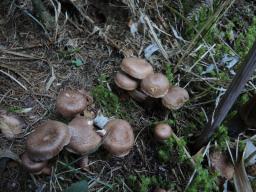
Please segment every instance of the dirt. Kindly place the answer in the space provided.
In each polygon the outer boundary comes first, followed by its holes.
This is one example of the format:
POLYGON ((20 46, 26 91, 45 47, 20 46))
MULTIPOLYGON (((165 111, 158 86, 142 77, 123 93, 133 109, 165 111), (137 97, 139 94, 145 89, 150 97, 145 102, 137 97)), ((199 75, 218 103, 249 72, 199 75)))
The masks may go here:
MULTIPOLYGON (((119 66, 124 56, 143 56, 143 49, 152 42, 152 35, 139 34, 135 39, 130 31, 129 22, 140 20, 137 12, 133 12, 128 6, 120 1, 108 0, 100 0, 78 1, 76 8, 69 3, 63 3, 63 11, 59 19, 59 28, 55 36, 55 31, 47 35, 41 27, 28 15, 33 13, 29 1, 19 1, 19 7, 5 2, 0 2, 0 71, 0 98, 0 108, 4 108, 12 111, 16 109, 32 108, 30 112, 18 114, 25 120, 27 125, 22 136, 12 141, 7 140, 4 136, 0 134, 1 150, 9 149, 18 156, 24 152, 26 136, 40 123, 47 119, 56 119, 64 121, 55 111, 55 99, 60 89, 67 88, 77 89, 84 88, 90 92, 99 82, 99 78, 103 74, 108 77, 110 87, 116 95, 127 100, 127 96, 113 85, 113 75, 119 70, 119 66), (80 13, 87 15, 96 22, 91 25, 80 13), (65 22, 64 11, 68 9, 69 19, 65 22), (78 67, 73 63, 77 61, 82 61, 82 65, 78 67), (92 31, 95 26, 99 27, 102 31, 92 31)), ((175 74, 175 81, 184 86, 189 82, 189 89, 193 96, 189 106, 176 113, 168 114, 160 108, 152 111, 136 104, 137 108, 127 112, 131 114, 131 123, 135 130, 136 140, 134 148, 129 155, 124 158, 111 157, 102 147, 95 153, 89 155, 90 168, 87 172, 74 170, 79 156, 73 155, 64 150, 59 156, 53 159, 51 163, 54 167, 51 176, 39 175, 31 175, 17 163, 0 159, 0 191, 61 191, 73 183, 85 179, 89 181, 90 191, 136 191, 140 186, 129 186, 129 176, 159 176, 164 182, 171 181, 175 186, 175 191, 183 191, 192 173, 193 169, 187 161, 182 164, 177 163, 179 159, 177 151, 173 151, 171 160, 166 163, 160 162, 158 158, 158 150, 161 144, 157 143, 152 136, 152 122, 168 119, 177 119, 174 129, 178 136, 193 134, 186 130, 187 122, 194 121, 198 126, 197 131, 205 123, 197 118, 197 113, 201 112, 201 108, 196 106, 199 102, 207 102, 216 96, 211 94, 210 99, 203 83, 191 74, 186 74, 181 70, 175 74)), ((169 16, 173 20, 173 15, 159 5, 150 0, 146 5, 148 14, 152 16, 152 20, 156 22, 162 21, 161 26, 167 26, 171 23, 164 23, 169 16)), ((169 55, 173 55, 170 62, 176 63, 180 58, 179 44, 175 38, 167 35, 163 39, 163 45, 169 55)), ((167 61, 160 52, 149 59, 156 71, 162 71, 167 61)), ((214 102, 204 104, 205 109, 212 109, 214 102)), ((178 27, 182 28, 184 23, 180 22, 178 27)), ((185 59, 185 63, 191 61, 185 59)))

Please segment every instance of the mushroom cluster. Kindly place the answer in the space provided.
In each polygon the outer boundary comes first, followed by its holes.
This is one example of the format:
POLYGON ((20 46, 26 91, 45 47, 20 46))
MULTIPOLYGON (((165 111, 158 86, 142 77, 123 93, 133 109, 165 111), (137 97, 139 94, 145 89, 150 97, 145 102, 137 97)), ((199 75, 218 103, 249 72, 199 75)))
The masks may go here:
POLYGON ((129 95, 135 100, 139 102, 143 102, 148 98, 161 98, 162 104, 167 108, 172 110, 176 110, 182 107, 189 99, 189 95, 186 89, 176 86, 170 85, 169 81, 165 75, 161 73, 154 73, 153 68, 150 63, 143 59, 135 58, 124 58, 120 66, 121 70, 116 73, 114 80, 116 85, 120 88, 124 90, 128 91, 129 95))
POLYGON ((133 129, 127 121, 119 119, 113 119, 111 120, 101 115, 94 116, 93 114, 88 115, 88 108, 93 102, 92 98, 86 91, 66 89, 66 90, 61 91, 57 97, 56 104, 56 108, 57 112, 67 119, 71 119, 71 121, 67 124, 54 120, 48 120, 36 127, 32 133, 27 137, 26 144, 26 151, 22 154, 21 158, 23 166, 30 172, 34 174, 51 174, 51 169, 49 165, 49 160, 58 155, 64 148, 70 152, 79 155, 86 155, 96 151, 101 145, 111 154, 120 157, 122 157, 128 154, 133 146, 134 138, 133 129), (96 126, 102 129, 97 131, 96 126))

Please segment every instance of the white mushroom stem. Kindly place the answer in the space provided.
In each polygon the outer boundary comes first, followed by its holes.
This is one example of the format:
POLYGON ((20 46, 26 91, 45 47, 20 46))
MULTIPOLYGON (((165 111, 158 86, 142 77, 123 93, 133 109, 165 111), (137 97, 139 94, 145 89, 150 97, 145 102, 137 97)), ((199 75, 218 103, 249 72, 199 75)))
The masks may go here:
POLYGON ((94 124, 95 125, 101 129, 103 130, 105 126, 109 121, 110 119, 109 118, 104 116, 105 115, 99 114, 94 118, 93 122, 94 124))

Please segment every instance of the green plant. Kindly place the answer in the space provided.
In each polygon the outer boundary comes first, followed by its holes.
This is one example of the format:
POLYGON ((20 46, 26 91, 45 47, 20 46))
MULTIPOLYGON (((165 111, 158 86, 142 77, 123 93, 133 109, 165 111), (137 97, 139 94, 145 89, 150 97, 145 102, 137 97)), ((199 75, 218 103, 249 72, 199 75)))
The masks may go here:
POLYGON ((99 79, 99 84, 97 85, 92 89, 92 93, 96 103, 97 103, 107 116, 113 116, 125 119, 132 123, 133 119, 131 114, 135 111, 138 111, 138 107, 134 101, 130 99, 127 99, 121 102, 120 101, 119 97, 108 88, 108 78, 104 75, 102 75, 99 79))
POLYGON ((76 58, 71 61, 72 65, 76 66, 74 67, 79 67, 85 63, 80 59, 76 58))
POLYGON ((175 184, 171 182, 167 179, 160 176, 150 176, 140 175, 142 176, 129 175, 128 179, 129 185, 134 191, 144 192, 148 192, 151 189, 156 187, 160 187, 168 189, 173 189, 175 188, 175 184))
POLYGON ((173 83, 174 82, 173 69, 171 64, 166 64, 165 67, 165 72, 168 79, 170 83, 173 83))
POLYGON ((151 178, 150 177, 142 176, 141 177, 140 192, 148 192, 149 189, 151 184, 152 184, 151 178))
POLYGON ((213 139, 217 141, 218 145, 218 147, 222 150, 226 149, 227 145, 226 147, 226 142, 230 141, 229 140, 228 131, 227 127, 226 127, 223 125, 221 125, 217 130, 213 137, 213 139))
POLYGON ((239 101, 240 105, 244 105, 245 103, 249 101, 249 97, 248 93, 246 93, 241 96, 239 101))
POLYGON ((186 142, 184 138, 179 138, 179 140, 177 140, 171 136, 171 137, 167 139, 167 140, 163 145, 159 147, 158 154, 158 158, 162 161, 166 163, 167 162, 170 160, 171 156, 173 150, 176 149, 178 153, 178 155, 180 162, 184 162, 187 158, 187 156, 184 150, 185 146, 186 146, 186 142))
POLYGON ((119 98, 113 92, 108 89, 107 82, 107 77, 104 75, 102 75, 99 79, 99 84, 95 86, 92 90, 92 93, 95 100, 98 105, 100 105, 101 109, 103 109, 104 113, 106 113, 106 115, 111 116, 115 115, 116 116, 121 113, 121 106, 119 100, 119 98))
POLYGON ((210 173, 208 170, 208 169, 203 168, 203 167, 201 163, 203 159, 203 158, 200 154, 195 160, 195 166, 197 173, 191 185, 188 187, 186 191, 189 192, 196 192, 201 191, 210 192, 219 191, 217 183, 217 178, 218 174, 216 173, 210 173))
POLYGON ((240 33, 238 37, 235 42, 235 49, 241 58, 244 58, 245 56, 252 46, 255 40, 256 36, 256 17, 255 15, 252 21, 252 24, 250 25, 245 33, 240 33))

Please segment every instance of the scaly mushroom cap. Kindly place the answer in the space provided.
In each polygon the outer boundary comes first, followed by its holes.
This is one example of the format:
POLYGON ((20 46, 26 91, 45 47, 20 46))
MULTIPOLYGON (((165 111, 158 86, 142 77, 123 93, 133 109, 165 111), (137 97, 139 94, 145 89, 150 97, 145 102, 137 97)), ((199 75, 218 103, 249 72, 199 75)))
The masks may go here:
POLYGON ((95 132, 95 129, 93 125, 93 122, 80 115, 77 115, 68 125, 71 135, 70 143, 66 146, 66 149, 71 152, 77 154, 86 154, 91 153, 97 150, 100 145, 101 141, 101 137, 95 132))
POLYGON ((107 132, 106 136, 103 142, 103 147, 107 150, 112 154, 118 157, 123 157, 129 154, 130 151, 133 146, 134 142, 134 136, 132 128, 128 122, 124 120, 118 119, 113 119, 108 122, 104 127, 107 132))
POLYGON ((154 135, 156 139, 161 141, 165 140, 169 138, 173 132, 171 127, 167 124, 161 123, 162 124, 157 124, 154 129, 154 135))
POLYGON ((132 91, 127 92, 129 93, 129 94, 135 101, 139 102, 143 102, 149 97, 147 95, 140 91, 136 89, 132 91))
POLYGON ((121 72, 117 72, 115 77, 114 80, 116 85, 122 89, 129 91, 136 89, 138 85, 137 81, 134 80, 127 75, 121 72))
POLYGON ((12 114, 8 114, 5 110, 0 110, 0 129, 3 134, 6 138, 11 139, 15 138, 15 137, 23 132, 23 130, 22 130, 26 125, 23 120, 19 117, 12 114))
POLYGON ((156 73, 148 75, 146 78, 145 77, 142 81, 141 84, 141 90, 146 94, 154 98, 160 98, 166 95, 168 91, 169 86, 169 82, 166 76, 161 73, 156 73))
POLYGON ((122 62, 120 68, 121 66, 122 71, 123 71, 128 74, 132 77, 136 78, 137 79, 143 79, 150 74, 153 73, 153 68, 146 60, 137 58, 124 58, 122 62))
POLYGON ((189 99, 189 95, 186 89, 180 87, 174 86, 170 86, 170 87, 167 94, 162 98, 162 104, 169 109, 177 110, 178 109, 182 107, 189 99))
POLYGON ((47 166, 47 161, 36 162, 31 160, 28 156, 26 152, 22 154, 21 159, 23 167, 27 169, 28 171, 32 173, 36 173, 40 172, 43 168, 47 166))
POLYGON ((60 122, 52 120, 49 120, 44 123, 38 126, 35 130, 35 131, 30 134, 27 139, 26 144, 27 153, 30 159, 34 161, 43 161, 48 160, 52 158, 58 154, 63 148, 65 146, 69 143, 71 135, 70 135, 68 127, 64 124, 60 122))
POLYGON ((61 114, 62 116, 67 118, 70 117, 74 117, 75 115, 84 111, 87 105, 87 101, 86 97, 81 91, 68 89, 60 92, 56 100, 56 108, 57 112, 61 114))

